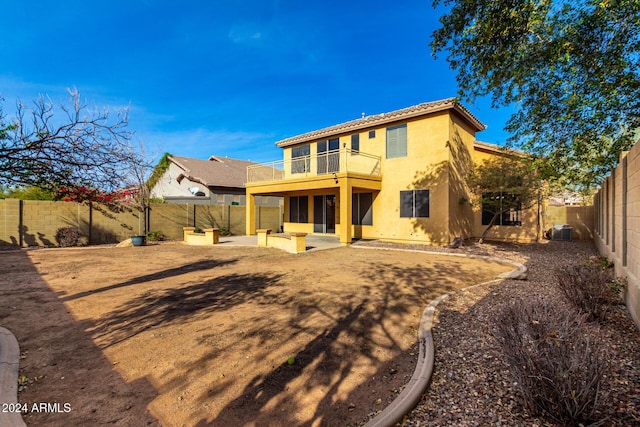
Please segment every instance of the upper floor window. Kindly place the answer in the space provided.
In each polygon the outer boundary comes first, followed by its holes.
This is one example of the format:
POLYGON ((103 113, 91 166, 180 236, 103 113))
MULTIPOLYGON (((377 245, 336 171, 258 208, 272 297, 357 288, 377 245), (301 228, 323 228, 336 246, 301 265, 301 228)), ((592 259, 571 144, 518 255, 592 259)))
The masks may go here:
POLYGON ((369 139, 371 139, 375 138, 376 134, 376 131, 374 130, 370 130, 368 134, 369 139))
POLYGON ((339 162, 339 139, 337 138, 317 142, 317 168, 318 174, 322 174, 336 172, 340 171, 339 162))
POLYGON ((407 124, 400 125, 386 128, 386 157, 387 159, 407 156, 407 124))
POLYGON ((305 145, 294 147, 291 150, 292 155, 291 170, 292 174, 310 172, 310 144, 305 144, 305 145))
POLYGON ((360 150, 359 146, 360 136, 359 134, 355 134, 351 135, 351 146, 352 154, 358 154, 359 150, 360 150))

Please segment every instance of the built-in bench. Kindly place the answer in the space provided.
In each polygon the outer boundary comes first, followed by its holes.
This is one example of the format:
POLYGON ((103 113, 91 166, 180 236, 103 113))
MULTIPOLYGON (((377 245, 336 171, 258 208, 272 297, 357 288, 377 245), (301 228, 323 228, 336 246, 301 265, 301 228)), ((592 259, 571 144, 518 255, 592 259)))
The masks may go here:
POLYGON ((276 233, 272 234, 270 229, 261 229, 256 230, 258 238, 258 246, 265 247, 274 247, 292 253, 306 252, 306 237, 307 233, 298 232, 280 233, 276 233))
POLYGON ((183 234, 184 242, 189 245, 202 246, 209 246, 214 245, 219 243, 219 235, 220 231, 219 228, 210 228, 204 229, 202 233, 195 233, 195 227, 183 227, 183 234))

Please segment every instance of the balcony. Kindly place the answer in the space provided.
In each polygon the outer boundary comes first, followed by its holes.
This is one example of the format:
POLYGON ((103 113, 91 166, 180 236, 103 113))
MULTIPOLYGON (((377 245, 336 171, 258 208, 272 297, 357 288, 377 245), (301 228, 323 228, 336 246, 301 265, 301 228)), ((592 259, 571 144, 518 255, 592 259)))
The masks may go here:
POLYGON ((368 177, 381 177, 381 157, 345 148, 337 150, 327 151, 321 153, 255 165, 247 167, 247 184, 263 182, 277 181, 315 177, 331 174, 355 174, 368 177))

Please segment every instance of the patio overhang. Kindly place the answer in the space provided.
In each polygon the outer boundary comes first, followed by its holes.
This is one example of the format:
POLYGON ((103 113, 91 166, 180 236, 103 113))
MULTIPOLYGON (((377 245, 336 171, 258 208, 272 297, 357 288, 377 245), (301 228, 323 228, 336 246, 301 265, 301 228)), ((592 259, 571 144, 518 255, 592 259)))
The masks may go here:
POLYGON ((283 197, 308 192, 317 192, 323 190, 336 194, 340 201, 340 218, 346 219, 340 222, 339 231, 340 243, 344 245, 350 244, 352 239, 351 225, 352 209, 352 194, 356 191, 380 191, 382 186, 382 180, 380 176, 362 175, 351 172, 344 172, 340 173, 331 173, 324 175, 311 176, 303 178, 246 184, 246 231, 248 235, 256 234, 255 219, 255 196, 274 195, 283 197))
POLYGON ((382 178, 378 176, 363 175, 352 173, 330 173, 330 174, 293 179, 274 181, 270 181, 255 183, 246 183, 246 189, 247 195, 273 195, 284 196, 288 193, 324 189, 336 189, 340 188, 341 184, 348 180, 352 188, 380 191, 382 178))

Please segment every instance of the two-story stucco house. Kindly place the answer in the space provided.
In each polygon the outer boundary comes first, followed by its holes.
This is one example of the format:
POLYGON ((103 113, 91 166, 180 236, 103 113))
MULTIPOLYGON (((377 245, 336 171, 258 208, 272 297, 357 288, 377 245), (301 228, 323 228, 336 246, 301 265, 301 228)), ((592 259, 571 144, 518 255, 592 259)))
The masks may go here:
MULTIPOLYGON (((344 246, 350 244, 353 238, 376 239, 446 245, 458 236, 465 238, 479 236, 484 228, 481 209, 474 210, 466 201, 469 197, 464 178, 472 162, 503 154, 496 145, 476 142, 476 133, 486 128, 474 115, 454 99, 446 99, 358 119, 289 138, 275 143, 285 153, 282 161, 248 167, 246 190, 247 200, 247 234, 255 234, 255 201, 257 196, 283 196, 285 203, 284 231, 337 235, 344 246)), ((512 213, 516 220, 496 226, 490 238, 533 242, 539 234, 537 227, 539 218, 535 210, 512 213)))

